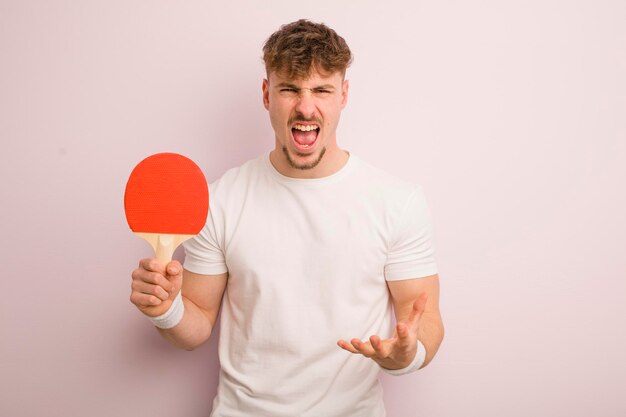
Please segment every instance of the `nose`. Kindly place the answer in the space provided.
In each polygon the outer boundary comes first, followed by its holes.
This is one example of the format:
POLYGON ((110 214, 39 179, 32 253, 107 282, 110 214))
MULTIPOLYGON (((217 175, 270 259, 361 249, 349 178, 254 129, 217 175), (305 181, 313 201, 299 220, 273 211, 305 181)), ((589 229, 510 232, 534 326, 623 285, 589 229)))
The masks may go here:
POLYGON ((316 107, 315 103, 315 99, 312 93, 309 89, 303 89, 300 93, 297 101, 295 111, 300 114, 306 118, 311 118, 315 113, 316 107))

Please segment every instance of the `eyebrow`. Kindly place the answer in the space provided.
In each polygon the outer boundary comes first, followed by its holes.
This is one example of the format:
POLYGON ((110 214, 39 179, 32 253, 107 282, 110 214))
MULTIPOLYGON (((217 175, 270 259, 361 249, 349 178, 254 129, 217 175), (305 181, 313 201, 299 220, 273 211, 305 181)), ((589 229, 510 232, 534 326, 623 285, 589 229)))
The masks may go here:
MULTIPOLYGON (((303 88, 290 83, 282 82, 276 85, 277 88, 282 88, 284 87, 299 90, 303 88)), ((323 89, 335 89, 335 86, 328 84, 317 86, 310 88, 310 90, 323 89)))

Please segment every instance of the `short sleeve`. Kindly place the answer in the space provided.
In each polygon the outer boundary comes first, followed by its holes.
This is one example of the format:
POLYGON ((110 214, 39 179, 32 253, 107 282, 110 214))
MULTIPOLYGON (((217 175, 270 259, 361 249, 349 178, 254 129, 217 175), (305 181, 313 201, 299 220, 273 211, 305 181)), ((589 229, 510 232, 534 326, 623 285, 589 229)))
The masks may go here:
POLYGON ((193 238, 188 240, 183 243, 185 254, 184 268, 194 273, 206 275, 213 275, 222 274, 228 271, 225 261, 224 253, 218 234, 214 217, 210 209, 206 224, 199 234, 193 238))
POLYGON ((424 277, 437 274, 437 268, 434 257, 434 246, 432 240, 432 222, 429 210, 421 187, 417 187, 410 196, 406 205, 396 222, 389 244, 387 260, 385 266, 385 279, 391 281, 424 277))

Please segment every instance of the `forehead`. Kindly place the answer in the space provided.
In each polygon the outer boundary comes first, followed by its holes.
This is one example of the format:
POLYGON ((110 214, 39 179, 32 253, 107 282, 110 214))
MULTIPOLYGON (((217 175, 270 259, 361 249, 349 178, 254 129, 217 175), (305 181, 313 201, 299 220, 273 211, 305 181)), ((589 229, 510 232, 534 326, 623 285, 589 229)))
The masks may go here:
POLYGON ((313 70, 309 73, 308 78, 291 78, 276 72, 270 72, 269 77, 269 82, 274 85, 283 84, 289 84, 304 87, 311 87, 323 85, 333 85, 340 87, 342 83, 343 77, 341 73, 337 72, 329 74, 322 74, 317 71, 313 70))

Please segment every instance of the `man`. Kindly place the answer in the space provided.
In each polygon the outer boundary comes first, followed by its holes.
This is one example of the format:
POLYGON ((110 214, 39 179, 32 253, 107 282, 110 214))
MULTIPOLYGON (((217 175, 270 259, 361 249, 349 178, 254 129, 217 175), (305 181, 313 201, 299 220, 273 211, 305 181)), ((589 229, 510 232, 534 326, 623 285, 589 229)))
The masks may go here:
POLYGON ((221 371, 212 416, 262 416, 379 417, 385 415, 378 375, 380 368, 395 375, 410 372, 431 362, 443 338, 443 327, 438 307, 439 285, 431 242, 429 214, 420 187, 405 183, 369 165, 338 147, 335 133, 341 113, 347 102, 349 85, 344 76, 352 55, 343 38, 324 25, 301 20, 284 26, 267 40, 263 50, 267 76, 262 85, 263 101, 275 133, 275 148, 271 152, 225 173, 223 177, 210 185, 212 203, 206 226, 198 236, 185 244, 186 256, 184 268, 176 261, 160 266, 155 259, 144 259, 133 273, 131 301, 156 324, 162 336, 180 348, 193 349, 209 339, 221 305, 222 310, 219 349, 221 371), (394 312, 397 323, 395 330, 390 320, 394 312))

